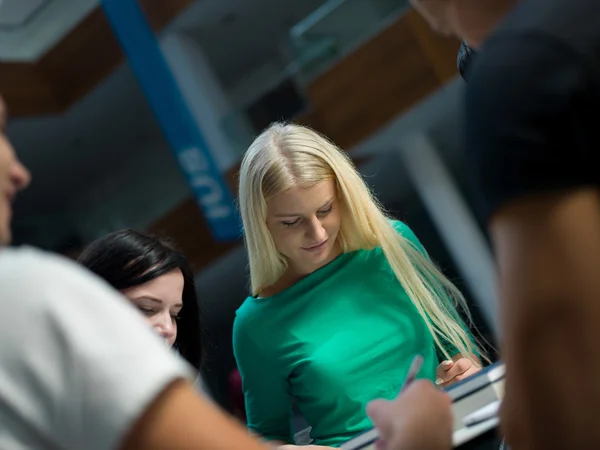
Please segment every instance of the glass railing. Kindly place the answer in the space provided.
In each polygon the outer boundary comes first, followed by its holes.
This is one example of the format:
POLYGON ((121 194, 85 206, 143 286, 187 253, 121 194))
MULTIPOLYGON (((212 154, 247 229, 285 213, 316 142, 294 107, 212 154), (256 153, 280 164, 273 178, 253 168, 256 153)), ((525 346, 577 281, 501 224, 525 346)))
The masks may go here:
POLYGON ((339 59, 370 38, 381 30, 409 7, 407 0, 329 0, 300 22, 291 28, 287 45, 292 59, 293 71, 300 82, 306 83, 335 63, 339 59))
POLYGON ((240 158, 252 142, 255 136, 255 131, 245 111, 238 110, 234 110, 222 118, 220 122, 221 130, 225 136, 231 149, 232 153, 238 155, 240 158))

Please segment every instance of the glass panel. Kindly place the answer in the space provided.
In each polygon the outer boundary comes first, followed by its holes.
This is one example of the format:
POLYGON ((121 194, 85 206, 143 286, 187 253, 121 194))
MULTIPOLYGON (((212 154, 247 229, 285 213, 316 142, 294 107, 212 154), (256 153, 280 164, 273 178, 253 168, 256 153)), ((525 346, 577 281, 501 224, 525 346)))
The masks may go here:
POLYGON ((306 104, 303 94, 292 77, 287 76, 283 78, 269 90, 262 93, 243 107, 239 107, 221 119, 221 128, 228 140, 231 149, 240 156, 244 153, 253 140, 255 136, 275 121, 285 121, 292 120, 304 111, 306 104))
POLYGON ((252 142, 255 136, 255 131, 248 118, 247 114, 243 111, 234 111, 223 117, 221 121, 221 127, 224 134, 227 138, 233 153, 242 156, 252 142))
POLYGON ((329 0, 290 30, 288 46, 293 60, 294 71, 300 81, 307 82, 326 69, 337 60, 381 30, 409 7, 407 0, 329 0))
POLYGON ((253 101, 235 110, 221 120, 221 126, 228 139, 233 151, 241 156, 245 152, 257 133, 274 121, 292 119, 305 109, 302 86, 337 62, 341 58, 382 30, 408 8, 408 0, 328 0, 304 19, 290 29, 288 39, 285 44, 290 62, 282 70, 280 76, 281 80, 269 91, 257 96, 253 101))

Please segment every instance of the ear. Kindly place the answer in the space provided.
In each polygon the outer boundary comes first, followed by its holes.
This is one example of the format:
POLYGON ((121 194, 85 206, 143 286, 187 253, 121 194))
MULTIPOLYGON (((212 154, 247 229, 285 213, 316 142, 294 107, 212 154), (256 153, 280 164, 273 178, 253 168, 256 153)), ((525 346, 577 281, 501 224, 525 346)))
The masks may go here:
POLYGON ((457 60, 457 66, 460 73, 462 77, 465 81, 468 81, 468 68, 472 65, 472 61, 476 54, 476 52, 463 41, 459 50, 457 60))

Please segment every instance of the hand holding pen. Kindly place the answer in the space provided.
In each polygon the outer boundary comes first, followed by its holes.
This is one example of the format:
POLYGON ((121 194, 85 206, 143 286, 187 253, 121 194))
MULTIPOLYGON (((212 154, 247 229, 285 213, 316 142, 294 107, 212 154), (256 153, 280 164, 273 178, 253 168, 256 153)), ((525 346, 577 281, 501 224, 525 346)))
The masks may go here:
POLYGON ((383 450, 448 450, 452 448, 452 421, 451 400, 446 394, 438 390, 432 382, 424 380, 415 380, 422 361, 421 357, 416 357, 412 364, 399 396, 393 401, 378 400, 371 402, 368 406, 367 411, 380 435, 380 439, 377 443, 377 448, 383 450))

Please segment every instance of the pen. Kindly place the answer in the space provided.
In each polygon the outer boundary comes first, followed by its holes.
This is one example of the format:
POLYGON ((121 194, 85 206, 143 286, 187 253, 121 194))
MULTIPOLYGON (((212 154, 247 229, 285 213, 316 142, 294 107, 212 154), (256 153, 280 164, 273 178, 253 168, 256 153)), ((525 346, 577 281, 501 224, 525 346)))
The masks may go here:
POLYGON ((420 355, 416 355, 413 359, 409 368, 407 375, 400 391, 401 394, 415 379, 422 366, 423 362, 423 357, 420 355))

